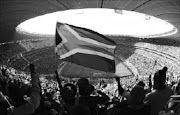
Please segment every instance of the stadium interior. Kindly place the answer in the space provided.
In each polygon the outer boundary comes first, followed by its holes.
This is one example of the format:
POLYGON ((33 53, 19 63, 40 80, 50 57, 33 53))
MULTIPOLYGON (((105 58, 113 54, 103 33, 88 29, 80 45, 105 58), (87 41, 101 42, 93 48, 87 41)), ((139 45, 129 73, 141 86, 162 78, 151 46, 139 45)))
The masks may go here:
MULTIPOLYGON (((137 82, 142 81, 146 84, 145 87, 148 88, 148 84, 150 81, 149 75, 153 75, 164 67, 169 67, 166 74, 167 82, 171 87, 175 84, 180 88, 180 0, 0 0, 0 67, 2 75, 3 76, 3 70, 6 69, 4 76, 8 76, 12 79, 19 82, 19 80, 26 84, 30 84, 32 71, 29 67, 29 63, 34 64, 36 72, 40 75, 42 93, 46 95, 45 91, 51 94, 54 100, 55 100, 59 103, 58 108, 61 104, 59 101, 59 89, 55 72, 58 71, 63 85, 69 82, 76 83, 78 78, 88 78, 90 83, 93 84, 95 89, 100 89, 112 99, 118 95, 117 76, 121 79, 121 84, 124 89, 131 90, 137 82), (55 22, 60 22, 67 23, 96 31, 113 40, 116 44, 115 57, 119 59, 116 61, 116 73, 110 73, 70 63, 60 60, 58 55, 55 52, 55 22), (93 11, 89 17, 80 17, 93 10, 93 11), (158 21, 155 23, 150 21, 154 20, 158 21), (114 15, 111 16, 112 10, 114 15), (120 19, 124 17, 124 21, 120 19)), ((170 114, 173 115, 179 115, 180 113, 179 104, 175 110, 177 114, 170 114)), ((58 113, 53 115, 61 115, 59 109, 51 106, 58 113)), ((8 77, 8 82, 11 81, 8 77)), ((168 115, 166 114, 158 114, 161 115, 168 115)), ((3 81, 4 77, 0 80, 3 81)), ((48 105, 50 103, 44 103, 48 105)))

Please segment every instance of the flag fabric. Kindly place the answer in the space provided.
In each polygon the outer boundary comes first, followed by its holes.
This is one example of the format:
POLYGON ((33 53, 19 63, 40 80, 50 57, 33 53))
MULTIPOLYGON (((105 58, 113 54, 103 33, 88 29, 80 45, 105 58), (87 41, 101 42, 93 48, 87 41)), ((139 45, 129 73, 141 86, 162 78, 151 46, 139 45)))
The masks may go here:
POLYGON ((55 44, 56 42, 55 52, 59 57, 61 59, 65 61, 77 64, 86 67, 90 68, 107 72, 115 72, 115 68, 114 51, 116 47, 116 46, 115 42, 108 38, 94 31, 84 28, 74 26, 67 24, 57 22, 56 27, 55 44))

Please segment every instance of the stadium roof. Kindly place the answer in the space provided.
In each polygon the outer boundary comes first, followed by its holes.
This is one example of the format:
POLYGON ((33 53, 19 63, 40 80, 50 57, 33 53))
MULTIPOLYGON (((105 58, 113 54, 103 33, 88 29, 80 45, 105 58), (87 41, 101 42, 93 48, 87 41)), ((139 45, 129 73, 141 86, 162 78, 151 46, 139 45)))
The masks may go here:
MULTIPOLYGON (((44 37, 34 36, 29 36, 19 35, 16 31, 16 27, 21 23, 29 19, 49 13, 51 13, 59 11, 63 11, 72 9, 95 8, 105 8, 125 10, 129 11, 133 11, 145 14, 159 18, 168 22, 173 25, 177 28, 177 33, 167 36, 159 37, 151 39, 136 39, 136 41, 142 41, 157 44, 173 46, 180 46, 180 0, 25 0, 0 0, 0 41, 1 45, 0 49, 1 53, 1 61, 6 60, 6 57, 11 57, 11 61, 13 60, 14 67, 19 66, 23 67, 22 70, 27 70, 27 61, 32 62, 36 59, 40 59, 38 67, 43 67, 41 71, 49 71, 46 73, 52 73, 53 69, 58 67, 56 62, 61 63, 53 53, 49 53, 47 57, 47 52, 53 52, 52 44, 49 40, 47 36, 45 41, 44 37), (48 62, 49 56, 56 61, 52 61, 48 62), (30 41, 22 42, 15 42, 21 40, 25 40, 25 39, 30 41), (8 41, 11 44, 3 44, 8 41), (46 58, 48 59, 41 60, 42 57, 46 58), (51 67, 47 66, 51 64, 51 67), (43 47, 43 43, 45 44, 43 47), (19 63, 24 62, 25 63, 19 63)), ((119 36, 111 36, 109 37, 116 40, 118 44, 121 40, 116 39, 119 36)), ((127 39, 134 39, 130 37, 127 37, 127 39)), ((131 55, 132 53, 128 54, 131 55)))

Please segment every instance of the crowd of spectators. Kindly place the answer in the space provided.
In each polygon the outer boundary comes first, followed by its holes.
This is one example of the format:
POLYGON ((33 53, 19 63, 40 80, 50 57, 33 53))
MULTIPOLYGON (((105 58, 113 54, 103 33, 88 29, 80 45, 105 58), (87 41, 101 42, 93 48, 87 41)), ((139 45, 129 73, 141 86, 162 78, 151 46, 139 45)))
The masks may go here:
POLYGON ((34 64, 29 64, 30 74, 27 74, 19 72, 19 73, 12 69, 1 65, 0 78, 0 115, 121 115, 131 115, 135 113, 139 115, 180 115, 180 78, 167 76, 167 72, 168 68, 164 67, 158 70, 152 75, 151 74, 147 77, 129 77, 121 78, 117 76, 110 82, 103 80, 99 80, 98 79, 96 83, 92 83, 90 78, 79 78, 69 79, 59 75, 58 71, 55 71, 52 79, 48 79, 39 75, 35 69, 34 64))

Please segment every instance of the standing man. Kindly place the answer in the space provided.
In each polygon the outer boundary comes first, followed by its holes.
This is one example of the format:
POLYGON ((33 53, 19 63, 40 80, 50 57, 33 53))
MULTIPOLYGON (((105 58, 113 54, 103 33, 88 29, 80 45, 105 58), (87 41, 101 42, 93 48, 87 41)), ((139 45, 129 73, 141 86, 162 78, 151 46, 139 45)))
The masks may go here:
POLYGON ((163 67, 163 69, 158 71, 154 74, 153 88, 154 90, 146 95, 145 102, 146 104, 150 105, 151 109, 151 114, 149 115, 158 115, 158 113, 162 110, 163 110, 164 107, 170 98, 171 94, 172 96, 172 92, 171 88, 166 85, 166 73, 168 68, 167 67, 163 67))

